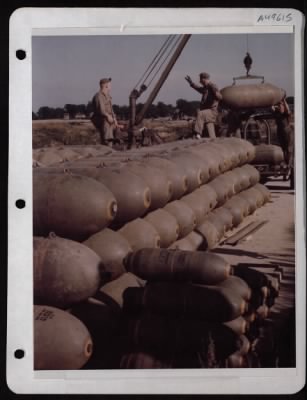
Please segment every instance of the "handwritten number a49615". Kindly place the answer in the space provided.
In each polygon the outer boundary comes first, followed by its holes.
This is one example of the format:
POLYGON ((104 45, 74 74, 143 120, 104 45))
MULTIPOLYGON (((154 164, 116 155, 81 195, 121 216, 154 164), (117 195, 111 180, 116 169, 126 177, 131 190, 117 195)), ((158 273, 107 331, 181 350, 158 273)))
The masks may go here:
POLYGON ((257 23, 262 22, 283 22, 287 23, 292 21, 293 17, 292 18, 292 13, 285 14, 279 13, 273 13, 271 14, 261 14, 258 18, 257 23))

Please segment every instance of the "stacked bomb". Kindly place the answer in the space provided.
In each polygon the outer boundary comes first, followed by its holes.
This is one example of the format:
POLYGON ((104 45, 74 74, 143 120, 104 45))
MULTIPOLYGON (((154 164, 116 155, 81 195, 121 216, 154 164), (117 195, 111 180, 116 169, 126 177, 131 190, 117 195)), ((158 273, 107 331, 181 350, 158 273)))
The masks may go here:
POLYGON ((258 340, 262 322, 278 293, 278 280, 262 272, 260 268, 239 265, 232 268, 223 258, 209 252, 193 252, 163 249, 145 249, 129 253, 124 260, 125 267, 128 271, 110 282, 98 256, 84 245, 76 242, 52 236, 48 238, 34 238, 35 350, 35 369, 115 368, 164 368, 237 367, 250 366, 251 344, 258 340))
POLYGON ((124 261, 127 270, 147 281, 146 285, 140 288, 127 288, 123 294, 123 309, 125 325, 126 339, 120 363, 120 368, 183 368, 218 367, 223 365, 229 356, 240 349, 243 339, 230 327, 225 323, 243 315, 246 310, 246 302, 242 296, 229 287, 223 286, 223 282, 228 281, 231 271, 230 265, 221 257, 214 254, 202 252, 176 251, 164 249, 144 249, 129 254, 124 261))
POLYGON ((127 288, 123 294, 123 308, 126 320, 127 341, 120 364, 121 368, 155 368, 238 367, 256 366, 251 364, 254 356, 252 349, 259 336, 261 327, 278 293, 278 285, 272 277, 254 268, 237 265, 231 270, 229 265, 220 257, 211 253, 201 252, 176 251, 153 249, 143 249, 128 255, 125 260, 126 268, 147 281, 146 286, 139 288, 127 288))
POLYGON ((70 240, 51 235, 47 238, 41 237, 34 237, 34 258, 33 262, 34 274, 34 369, 77 369, 82 367, 91 357, 93 350, 93 342, 89 331, 81 321, 66 311, 70 307, 92 296, 108 278, 98 255, 83 244, 70 240))
POLYGON ((34 177, 34 232, 38 235, 45 235, 52 231, 61 236, 81 241, 109 226, 128 239, 133 250, 145 247, 167 247, 172 246, 184 249, 196 249, 200 244, 208 242, 207 248, 211 248, 221 237, 225 230, 239 224, 245 216, 263 204, 268 195, 263 196, 264 187, 258 183, 259 175, 256 169, 245 163, 251 161, 254 155, 254 147, 249 143, 239 139, 230 138, 206 142, 184 141, 179 145, 170 144, 158 146, 146 152, 141 149, 128 154, 133 160, 127 160, 127 153, 120 153, 110 150, 110 154, 106 156, 104 148, 102 157, 91 157, 47 168, 35 168, 34 177), (224 218, 229 219, 224 229, 217 229, 223 225, 224 218), (70 173, 62 173, 68 169, 70 173))
MULTIPOLYGON (((95 337, 95 346, 101 342, 98 337, 114 337, 121 320, 117 312, 122 300, 123 289, 119 290, 119 301, 112 301, 119 279, 127 277, 123 260, 128 253, 146 247, 180 247, 177 241, 189 238, 190 250, 203 246, 205 241, 217 244, 208 233, 209 219, 204 229, 205 218, 212 218, 211 212, 227 215, 220 210, 225 201, 233 194, 223 178, 239 169, 242 181, 242 165, 253 158, 253 147, 246 142, 235 139, 224 139, 220 141, 198 143, 195 147, 195 141, 186 141, 174 148, 174 144, 162 146, 163 157, 155 150, 140 150, 131 154, 134 161, 126 160, 127 155, 119 154, 109 149, 90 157, 48 168, 34 168, 34 234, 40 236, 47 236, 51 230, 65 238, 82 241, 100 256, 93 263, 94 267, 87 270, 92 261, 86 260, 78 270, 74 260, 84 253, 85 245, 70 240, 65 242, 66 250, 49 251, 49 244, 67 240, 58 238, 37 238, 34 248, 38 267, 35 282, 35 304, 45 307, 43 312, 54 316, 57 312, 52 307, 66 309, 72 307, 72 313, 81 319, 95 337), (95 319, 99 309, 100 326, 105 326, 101 320, 111 325, 112 329, 91 329, 96 323, 95 319), (62 303, 54 300, 61 297, 60 293, 72 293, 76 296, 62 303), (101 287, 106 271, 115 281, 101 287), (54 291, 48 296, 48 288, 44 282, 53 281, 54 291), (70 168, 70 174, 63 173, 63 168, 70 168), (224 196, 221 187, 229 191, 224 196), (101 260, 105 268, 102 275, 101 260), (53 268, 61 261, 60 268, 53 268), (95 270, 89 279, 87 274, 95 270), (89 310, 94 310, 91 316, 89 310)), ((49 322, 42 326, 43 319, 35 314, 37 323, 46 329, 34 328, 40 333, 35 339, 50 341, 48 334, 57 338, 50 328, 50 320, 55 321, 55 317, 45 319, 49 322)), ((47 362, 39 351, 36 368, 65 368, 66 361, 61 358, 65 352, 57 356, 59 363, 55 366, 47 362)), ((77 369, 87 361, 92 350, 90 336, 86 333, 82 345, 83 362, 74 364, 77 369)), ((133 277, 126 285, 142 287, 143 283, 133 277)), ((216 231, 217 222, 214 222, 212 232, 216 231)), ((36 349, 45 347, 37 344, 36 349)), ((54 324, 55 333, 59 328, 54 324)), ((58 314, 66 313, 59 309, 58 314)))

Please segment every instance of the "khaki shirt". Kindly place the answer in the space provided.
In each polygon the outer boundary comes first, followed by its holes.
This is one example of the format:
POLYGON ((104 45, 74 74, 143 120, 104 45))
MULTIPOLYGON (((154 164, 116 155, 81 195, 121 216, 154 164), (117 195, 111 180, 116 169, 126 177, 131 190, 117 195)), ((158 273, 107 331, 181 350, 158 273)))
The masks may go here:
POLYGON ((99 91, 99 92, 95 94, 92 101, 94 110, 94 116, 99 116, 106 117, 107 115, 114 116, 112 105, 112 97, 108 94, 106 94, 101 91, 99 91))

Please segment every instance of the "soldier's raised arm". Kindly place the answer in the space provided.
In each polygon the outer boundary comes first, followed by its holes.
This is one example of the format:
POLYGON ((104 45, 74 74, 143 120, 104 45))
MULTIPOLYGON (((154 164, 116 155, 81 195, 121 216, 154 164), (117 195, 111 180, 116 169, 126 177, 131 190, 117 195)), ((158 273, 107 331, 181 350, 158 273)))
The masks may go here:
POLYGON ((188 82, 191 87, 200 93, 204 92, 203 91, 203 87, 194 83, 191 78, 191 77, 187 75, 185 78, 187 82, 188 82))

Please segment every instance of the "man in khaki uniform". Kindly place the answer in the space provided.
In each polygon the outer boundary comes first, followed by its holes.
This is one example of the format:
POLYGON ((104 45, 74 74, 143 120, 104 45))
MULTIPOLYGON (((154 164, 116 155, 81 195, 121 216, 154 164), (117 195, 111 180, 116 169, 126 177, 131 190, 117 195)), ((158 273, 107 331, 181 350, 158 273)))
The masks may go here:
POLYGON ((101 144, 111 146, 111 148, 114 139, 114 135, 113 133, 115 129, 119 128, 115 115, 113 111, 112 102, 112 98, 110 94, 111 88, 111 78, 104 78, 100 80, 100 91, 96 93, 92 100, 93 108, 93 116, 91 117, 91 121, 99 132, 101 140, 101 144))
POLYGON ((200 138, 203 134, 204 125, 206 128, 210 138, 216 138, 214 125, 216 121, 218 113, 218 104, 221 99, 222 101, 222 95, 215 84, 210 81, 210 75, 203 71, 200 75, 200 80, 201 86, 194 83, 190 77, 191 76, 186 76, 185 78, 193 89, 197 91, 202 94, 200 109, 198 110, 195 124, 194 129, 196 137, 200 138))

